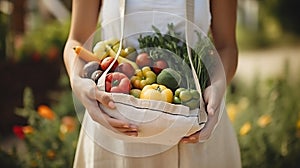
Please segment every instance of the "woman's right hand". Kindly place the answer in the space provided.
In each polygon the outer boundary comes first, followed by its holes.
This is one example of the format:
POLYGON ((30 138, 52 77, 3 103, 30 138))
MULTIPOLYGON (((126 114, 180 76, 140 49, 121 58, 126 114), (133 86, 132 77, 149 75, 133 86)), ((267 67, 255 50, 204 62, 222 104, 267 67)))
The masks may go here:
POLYGON ((120 132, 130 136, 137 136, 138 134, 138 130, 137 126, 124 121, 113 118, 108 115, 103 111, 100 109, 98 103, 100 103, 105 106, 109 108, 115 108, 115 105, 111 98, 110 94, 107 93, 103 91, 98 90, 96 85, 95 82, 90 79, 78 77, 75 77, 71 82, 71 86, 74 93, 84 106, 90 115, 93 120, 99 123, 103 126, 114 131, 120 132))

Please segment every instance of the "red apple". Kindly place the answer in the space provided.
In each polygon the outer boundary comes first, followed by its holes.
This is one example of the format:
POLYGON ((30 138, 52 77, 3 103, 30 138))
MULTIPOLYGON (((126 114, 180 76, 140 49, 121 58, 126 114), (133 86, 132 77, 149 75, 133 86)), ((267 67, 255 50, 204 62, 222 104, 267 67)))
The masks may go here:
POLYGON ((156 60, 155 60, 153 64, 152 69, 156 74, 158 74, 164 69, 168 67, 168 66, 167 62, 163 59, 158 59, 156 60))
POLYGON ((152 58, 147 54, 149 53, 141 53, 137 56, 136 60, 136 64, 141 68, 147 66, 151 66, 152 64, 152 58))
MULTIPOLYGON (((101 62, 100 64, 101 70, 105 71, 110 65, 113 61, 114 59, 114 58, 109 56, 109 57, 104 58, 101 62)), ((110 70, 110 71, 114 71, 115 69, 118 65, 118 61, 116 61, 110 70)))
POLYGON ((115 70, 115 71, 124 73, 128 78, 132 77, 135 73, 135 70, 132 65, 126 62, 124 63, 122 63, 117 66, 115 70))

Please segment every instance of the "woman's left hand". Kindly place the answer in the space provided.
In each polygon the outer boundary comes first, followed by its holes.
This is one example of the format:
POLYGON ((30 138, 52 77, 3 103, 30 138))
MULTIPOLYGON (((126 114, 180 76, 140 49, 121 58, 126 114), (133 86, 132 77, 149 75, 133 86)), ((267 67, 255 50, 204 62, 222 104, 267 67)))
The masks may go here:
POLYGON ((225 92, 224 81, 220 80, 215 82, 204 90, 204 99, 208 116, 208 119, 203 129, 189 136, 185 137, 182 138, 180 142, 185 143, 195 143, 202 142, 208 140, 211 136, 221 116, 224 109, 221 108, 222 106, 224 94, 225 92))

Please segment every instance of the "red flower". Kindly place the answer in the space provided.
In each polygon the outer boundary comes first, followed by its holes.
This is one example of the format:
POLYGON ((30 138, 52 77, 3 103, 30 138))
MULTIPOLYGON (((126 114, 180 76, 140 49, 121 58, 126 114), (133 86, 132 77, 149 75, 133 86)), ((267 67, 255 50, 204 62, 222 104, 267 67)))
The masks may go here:
POLYGON ((21 139, 24 139, 25 137, 25 135, 23 131, 23 127, 22 126, 18 126, 17 125, 13 126, 13 131, 16 136, 21 139))
POLYGON ((34 62, 40 62, 41 60, 41 54, 39 52, 35 51, 36 52, 32 53, 31 58, 34 62))
POLYGON ((56 46, 52 46, 48 49, 47 54, 47 58, 51 61, 52 61, 56 60, 59 55, 59 50, 56 46))

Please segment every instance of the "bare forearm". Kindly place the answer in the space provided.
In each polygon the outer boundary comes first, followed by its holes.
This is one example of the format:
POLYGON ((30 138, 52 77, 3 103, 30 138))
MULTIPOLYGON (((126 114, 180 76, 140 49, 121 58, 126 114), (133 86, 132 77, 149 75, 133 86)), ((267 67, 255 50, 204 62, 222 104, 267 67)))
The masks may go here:
POLYGON ((236 46, 233 46, 224 48, 220 49, 217 49, 219 54, 220 55, 224 70, 225 74, 226 80, 227 85, 229 85, 231 82, 236 72, 238 60, 238 50, 236 46))
POLYGON ((237 64, 238 58, 238 52, 236 38, 236 30, 237 8, 237 0, 211 0, 212 23, 211 28, 215 46, 221 58, 224 69, 227 82, 228 85, 231 81, 236 71, 237 64))
POLYGON ((81 45, 78 41, 71 39, 69 39, 66 44, 65 46, 64 53, 64 63, 68 74, 71 82, 72 82, 74 78, 79 77, 80 73, 80 69, 81 70, 84 63, 78 56, 77 57, 73 49, 74 46, 81 45))
POLYGON ((67 72, 70 78, 71 84, 72 86, 72 83, 76 77, 79 77, 84 62, 77 56, 73 50, 74 46, 83 45, 94 32, 96 28, 100 9, 101 5, 101 0, 72 0, 72 14, 70 31, 68 39, 65 46, 64 53, 64 61, 67 72))

